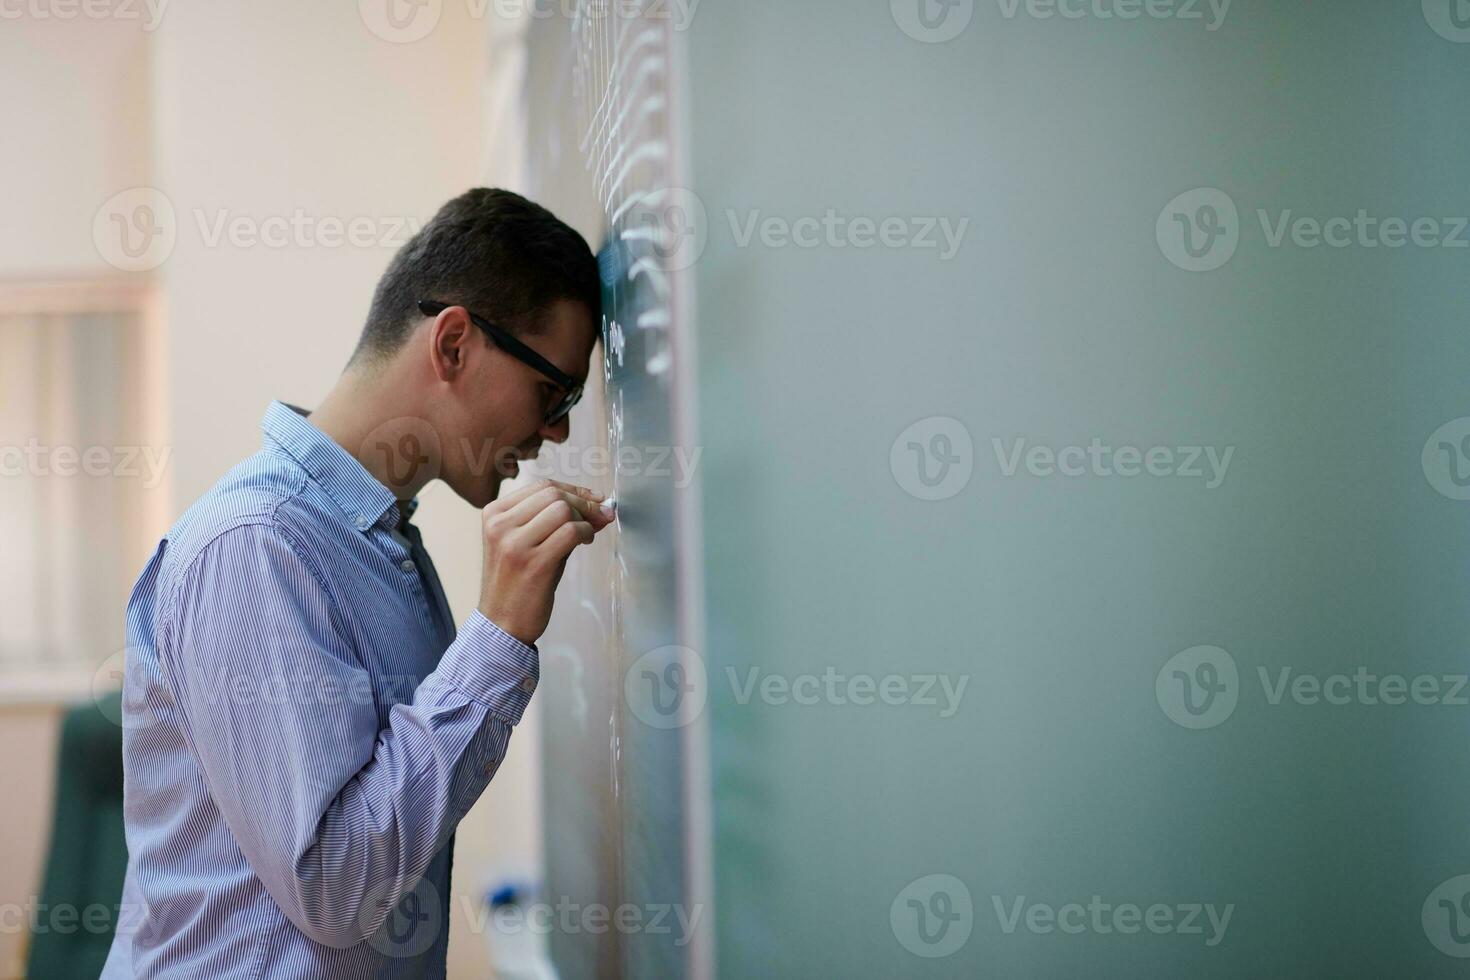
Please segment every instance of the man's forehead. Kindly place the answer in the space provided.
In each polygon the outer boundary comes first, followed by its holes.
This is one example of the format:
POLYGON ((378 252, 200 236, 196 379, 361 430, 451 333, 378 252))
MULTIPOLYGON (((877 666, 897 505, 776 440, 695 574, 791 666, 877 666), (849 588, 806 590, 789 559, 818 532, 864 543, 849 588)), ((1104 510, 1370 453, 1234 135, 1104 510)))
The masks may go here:
POLYGON ((589 362, 600 333, 597 323, 583 304, 570 301, 558 301, 548 312, 539 331, 527 340, 539 352, 565 373, 584 384, 589 372, 589 362))

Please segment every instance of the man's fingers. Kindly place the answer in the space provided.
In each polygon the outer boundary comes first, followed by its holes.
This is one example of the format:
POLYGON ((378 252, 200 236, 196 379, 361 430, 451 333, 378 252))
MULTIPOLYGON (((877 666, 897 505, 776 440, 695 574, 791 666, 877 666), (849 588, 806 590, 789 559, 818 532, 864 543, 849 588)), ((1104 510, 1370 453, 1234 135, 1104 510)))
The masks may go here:
POLYGON ((575 498, 562 497, 562 500, 551 501, 538 514, 534 514, 517 533, 533 548, 545 541, 557 527, 574 522, 588 523, 594 533, 611 524, 613 519, 605 514, 594 503, 585 509, 575 498))
POLYGON ((591 524, 583 521, 573 521, 562 524, 553 531, 538 549, 545 552, 548 558, 563 562, 578 545, 590 543, 596 534, 591 524))
POLYGON ((570 507, 576 518, 593 524, 599 529, 611 522, 611 516, 601 512, 600 505, 579 495, 563 490, 560 485, 552 485, 544 488, 519 502, 504 516, 512 527, 527 526, 549 507, 562 511, 570 507))
POLYGON ((497 507, 502 511, 508 511, 531 496, 553 487, 592 502, 600 502, 605 499, 603 495, 588 488, 572 485, 549 479, 540 479, 525 487, 520 488, 508 496, 501 498, 489 506, 497 507))
POLYGON ((509 510, 521 501, 553 486, 558 486, 569 494, 575 494, 587 500, 603 500, 603 495, 582 486, 577 486, 551 479, 540 479, 519 489, 508 497, 502 497, 496 502, 501 505, 501 510, 509 510))

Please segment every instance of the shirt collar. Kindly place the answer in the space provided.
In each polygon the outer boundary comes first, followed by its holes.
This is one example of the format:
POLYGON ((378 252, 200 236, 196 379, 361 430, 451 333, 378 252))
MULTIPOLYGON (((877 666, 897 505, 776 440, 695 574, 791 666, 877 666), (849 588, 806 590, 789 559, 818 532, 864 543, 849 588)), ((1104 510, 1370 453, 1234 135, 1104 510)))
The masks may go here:
MULTIPOLYGON (((261 428, 267 440, 274 443, 296 460, 306 472, 341 508, 349 522, 362 531, 366 531, 391 514, 390 528, 399 524, 398 500, 389 489, 364 468, 360 462, 306 418, 307 410, 277 400, 270 404, 261 422, 261 428)), ((416 497, 407 502, 405 520, 418 508, 416 497)))

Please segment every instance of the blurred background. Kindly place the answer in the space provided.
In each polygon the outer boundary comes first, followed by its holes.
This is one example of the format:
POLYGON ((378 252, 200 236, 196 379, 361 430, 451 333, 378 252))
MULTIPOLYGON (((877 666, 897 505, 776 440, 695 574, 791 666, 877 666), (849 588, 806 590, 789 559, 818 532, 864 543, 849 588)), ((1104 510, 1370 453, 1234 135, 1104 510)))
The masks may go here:
MULTIPOLYGON (((93 767, 70 768, 61 729, 71 705, 105 721, 121 658, 124 598, 154 542, 183 508, 258 443, 257 421, 271 397, 312 406, 346 362, 378 275, 412 228, 469 185, 522 189, 578 226, 604 260, 604 344, 563 465, 592 449, 684 450, 690 472, 613 471, 591 482, 619 493, 620 528, 570 565, 543 649, 543 683, 507 763, 457 835, 454 902, 520 881, 542 903, 639 910, 635 924, 603 931, 557 925, 532 952, 526 976, 883 977, 1459 976, 1470 951, 1466 554, 1470 554, 1470 127, 1470 3, 1465 0, 712 0, 286 3, 137 5, 0 4, 4 217, 0 240, 0 530, 12 558, 0 568, 0 727, 10 805, 0 810, 0 970, 18 977, 55 841, 87 868, 86 833, 56 830, 77 800, 116 796, 93 767)), ((473 605, 481 551, 472 511, 435 485, 418 517, 458 618, 473 605)), ((495 933, 458 914, 451 925, 450 976, 492 976, 495 933)))

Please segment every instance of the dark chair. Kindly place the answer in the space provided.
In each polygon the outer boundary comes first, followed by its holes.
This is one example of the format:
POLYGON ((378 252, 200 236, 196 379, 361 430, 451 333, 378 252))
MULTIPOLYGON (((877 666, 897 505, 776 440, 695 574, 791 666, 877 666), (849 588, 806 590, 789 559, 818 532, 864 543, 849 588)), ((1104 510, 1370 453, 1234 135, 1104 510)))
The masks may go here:
POLYGON ((39 924, 30 937, 27 973, 34 980, 95 980, 101 973, 113 939, 127 862, 123 815, 122 728, 113 719, 121 717, 121 693, 70 709, 62 722, 51 841, 38 907, 39 924), (57 919, 55 909, 70 906, 65 919, 57 919))

